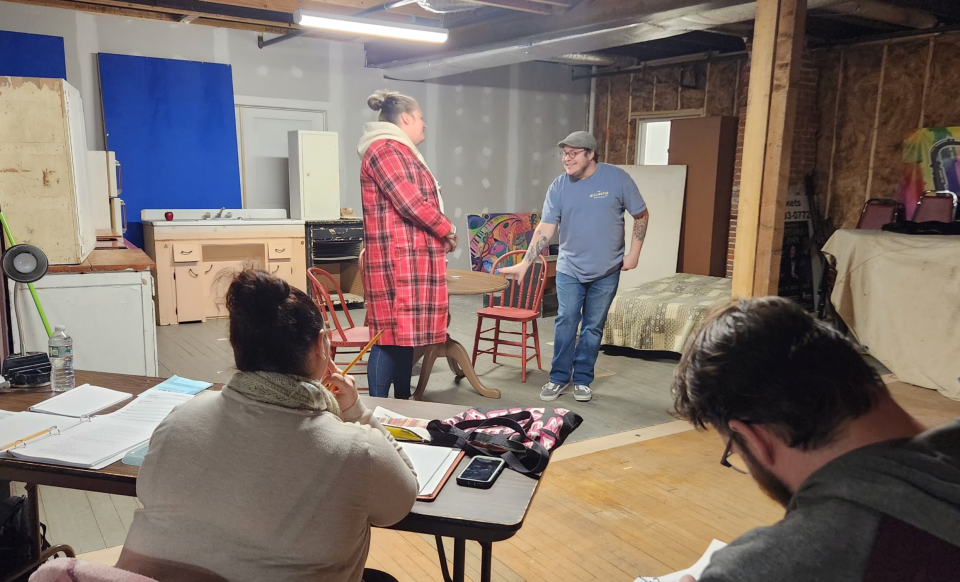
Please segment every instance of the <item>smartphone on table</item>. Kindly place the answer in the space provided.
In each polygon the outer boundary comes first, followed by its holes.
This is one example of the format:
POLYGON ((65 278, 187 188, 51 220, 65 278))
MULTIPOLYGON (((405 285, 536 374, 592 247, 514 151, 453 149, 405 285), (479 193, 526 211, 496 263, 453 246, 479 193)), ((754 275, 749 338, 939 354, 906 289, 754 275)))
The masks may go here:
POLYGON ((485 456, 474 456, 457 478, 457 484, 463 486, 483 489, 487 489, 491 487, 505 466, 505 462, 500 458, 485 456))

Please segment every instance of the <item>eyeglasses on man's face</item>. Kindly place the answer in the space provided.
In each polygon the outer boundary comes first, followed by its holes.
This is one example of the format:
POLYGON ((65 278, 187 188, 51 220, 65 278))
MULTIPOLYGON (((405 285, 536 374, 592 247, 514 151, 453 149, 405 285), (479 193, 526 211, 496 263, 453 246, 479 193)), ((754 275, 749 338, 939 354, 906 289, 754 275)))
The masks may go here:
POLYGON ((732 435, 728 440, 720 463, 725 467, 731 468, 742 474, 749 474, 749 469, 741 456, 734 451, 732 447, 733 443, 732 435))
POLYGON ((586 151, 585 149, 577 149, 573 150, 562 150, 562 159, 574 159, 578 155, 586 151))

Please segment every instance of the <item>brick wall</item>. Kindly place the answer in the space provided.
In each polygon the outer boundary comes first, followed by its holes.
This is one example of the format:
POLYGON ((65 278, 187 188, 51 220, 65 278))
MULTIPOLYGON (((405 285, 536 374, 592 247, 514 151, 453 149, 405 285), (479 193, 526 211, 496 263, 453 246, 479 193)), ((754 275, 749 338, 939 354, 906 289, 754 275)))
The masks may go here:
MULTIPOLYGON (((817 99, 818 72, 814 58, 810 54, 805 52, 803 58, 800 80, 797 86, 797 116, 794 132, 789 186, 793 187, 802 185, 804 176, 813 171, 816 163, 818 122, 817 99)), ((741 71, 741 86, 748 89, 740 92, 739 126, 732 195, 730 230, 728 241, 727 277, 731 277, 733 272, 734 255, 744 135, 750 67, 748 63, 741 71)))

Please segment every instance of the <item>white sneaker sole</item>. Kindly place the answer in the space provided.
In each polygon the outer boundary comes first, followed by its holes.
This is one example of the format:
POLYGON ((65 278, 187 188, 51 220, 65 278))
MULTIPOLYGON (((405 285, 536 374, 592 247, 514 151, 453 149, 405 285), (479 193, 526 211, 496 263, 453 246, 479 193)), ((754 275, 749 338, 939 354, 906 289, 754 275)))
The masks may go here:
POLYGON ((592 394, 587 396, 574 395, 575 400, 579 402, 587 402, 591 400, 592 400, 592 394))
POLYGON ((543 401, 548 401, 546 402, 557 400, 563 393, 566 389, 566 385, 554 394, 549 396, 545 396, 541 391, 540 398, 543 401))

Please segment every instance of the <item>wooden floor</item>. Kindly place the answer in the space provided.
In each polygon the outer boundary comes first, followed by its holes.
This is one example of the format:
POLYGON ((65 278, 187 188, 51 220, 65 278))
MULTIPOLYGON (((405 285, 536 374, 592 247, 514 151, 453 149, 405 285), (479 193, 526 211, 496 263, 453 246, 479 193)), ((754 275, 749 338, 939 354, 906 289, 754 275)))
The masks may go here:
MULTIPOLYGON (((655 576, 686 568, 695 562, 714 538, 727 542, 755 527, 771 524, 782 517, 782 509, 763 495, 750 478, 719 465, 723 445, 714 433, 693 431, 686 423, 676 422, 588 441, 565 444, 558 452, 545 475, 524 526, 514 538, 494 545, 493 579, 508 581, 563 581, 620 580, 628 582, 640 575, 655 576)), ((49 526, 48 537, 52 543, 69 543, 83 553, 121 544, 138 505, 136 499, 42 487, 42 520, 49 526)), ((374 529, 368 565, 389 572, 403 582, 442 581, 434 540, 427 536, 374 529)), ((935 426, 960 417, 960 404, 929 390, 902 384, 887 376, 889 388, 899 402, 926 425, 935 426)), ((471 580, 479 580, 479 545, 468 542, 467 573, 471 580)), ((100 560, 113 561, 117 550, 104 552, 100 560)))

